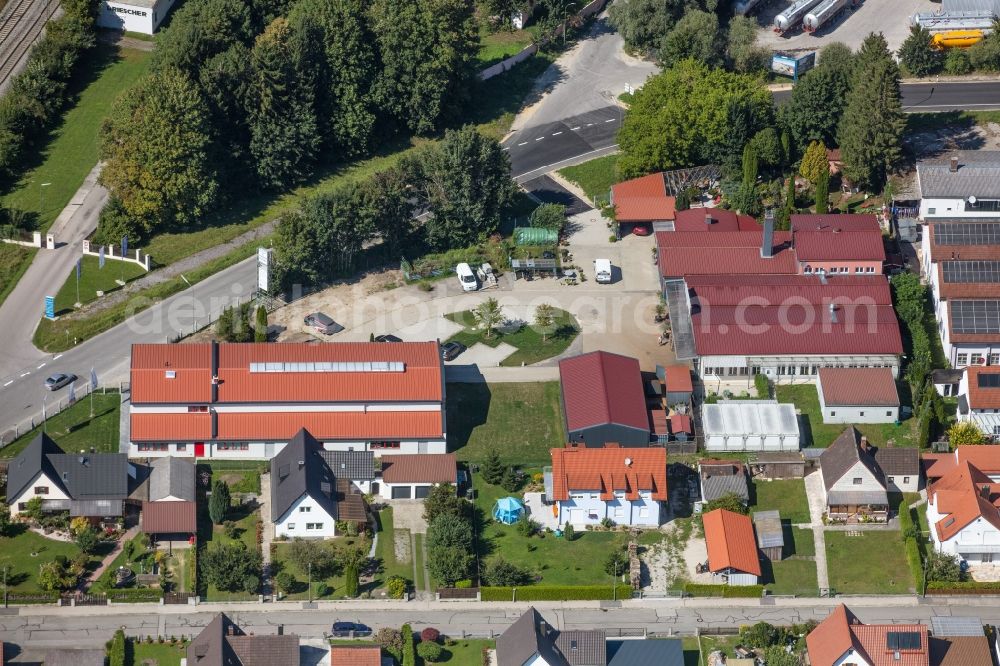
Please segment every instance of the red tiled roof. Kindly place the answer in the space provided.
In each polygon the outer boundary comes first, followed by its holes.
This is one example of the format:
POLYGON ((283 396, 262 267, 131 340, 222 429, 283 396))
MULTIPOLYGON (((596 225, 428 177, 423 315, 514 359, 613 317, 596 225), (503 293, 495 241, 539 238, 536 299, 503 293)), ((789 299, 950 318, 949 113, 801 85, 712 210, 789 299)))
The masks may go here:
POLYGON ((645 403, 645 395, 638 361, 634 358, 602 351, 597 351, 561 360, 559 364, 560 382, 568 431, 575 431, 598 425, 612 423, 648 431, 649 427, 645 403))
POLYGON ((934 526, 941 542, 952 538, 973 521, 981 517, 1000 530, 1000 509, 993 503, 1000 491, 1000 484, 994 484, 989 477, 966 460, 960 464, 932 484, 928 490, 928 497, 935 505, 939 514, 943 516, 934 526), (986 488, 986 496, 981 492, 986 488))
POLYGON ((212 438, 212 429, 211 414, 205 413, 130 413, 130 440, 135 442, 160 441, 204 441, 212 438))
MULTIPOLYGON (((218 344, 218 403, 300 402, 422 401, 437 402, 443 400, 443 371, 437 342, 417 343, 342 343, 218 344), (250 372, 250 363, 280 362, 388 362, 403 362, 403 372, 250 372)), ((207 403, 211 401, 211 344, 189 345, 148 344, 133 346, 131 385, 133 404, 150 403, 207 403), (169 380, 164 373, 168 370, 174 371, 175 377, 169 380)))
POLYGON ((602 500, 612 500, 614 491, 624 491, 627 499, 636 500, 640 491, 650 491, 654 500, 663 501, 667 500, 667 463, 666 450, 662 448, 620 448, 616 446, 595 448, 569 446, 561 449, 551 449, 553 489, 553 499, 557 501, 568 501, 570 491, 600 491, 602 500))
POLYGON ((455 454, 413 454, 385 455, 381 456, 382 466, 382 478, 385 483, 395 484, 402 483, 457 483, 457 467, 455 454))
POLYGON ((196 502, 190 501, 168 501, 152 502, 144 501, 142 505, 141 522, 142 530, 149 534, 179 534, 183 533, 194 534, 197 530, 196 502))
POLYGON ((683 393, 688 393, 693 392, 693 383, 691 374, 691 370, 687 365, 679 364, 664 366, 664 384, 666 392, 683 393))
POLYGON ((692 208, 676 212, 674 220, 674 231, 700 231, 719 232, 760 230, 761 226, 754 217, 746 215, 739 215, 734 211, 718 208, 692 208), (711 218, 712 224, 707 223, 706 218, 711 218))
POLYGON ((808 231, 819 231, 832 232, 836 230, 853 232, 858 231, 872 231, 881 232, 881 228, 875 215, 871 214, 792 214, 790 218, 790 225, 793 232, 808 231))
POLYGON ((853 650, 873 666, 929 666, 928 629, 923 625, 864 625, 842 603, 806 637, 809 660, 812 666, 833 666, 841 660, 849 650, 853 650), (888 632, 911 632, 920 634, 920 648, 913 650, 888 650, 888 632))
POLYGON ((872 666, 929 666, 929 636, 927 627, 923 625, 894 624, 890 625, 872 625, 859 624, 851 625, 850 629, 861 649, 870 659, 872 666), (913 650, 889 650, 888 645, 888 636, 889 632, 910 632, 920 634, 920 648, 913 650), (898 651, 899 659, 895 658, 898 651))
POLYGON ((891 368, 819 368, 819 379, 825 404, 841 406, 877 406, 898 407, 900 403, 891 368))
POLYGON ((771 258, 763 258, 760 253, 762 231, 719 232, 707 234, 699 232, 656 232, 658 251, 657 258, 660 274, 665 277, 683 277, 689 275, 712 275, 721 273, 738 274, 797 274, 797 263, 791 247, 791 234, 787 232, 775 232, 773 238, 774 252, 771 258))
POLYGON ((881 232, 852 231, 848 232, 801 231, 794 233, 794 244, 796 256, 800 262, 821 261, 875 261, 884 262, 886 258, 881 232))
MULTIPOLYGON (((695 231, 658 231, 655 235, 659 250, 679 248, 709 248, 713 249, 734 248, 753 248, 758 250, 762 247, 763 232, 759 226, 756 230, 742 231, 723 231, 707 234, 695 231)), ((786 231, 774 231, 773 242, 776 248, 783 245, 791 246, 792 234, 786 231)), ((724 272, 732 273, 732 270, 724 272)))
POLYGON ((710 571, 718 572, 730 569, 762 576, 756 539, 750 517, 723 509, 716 509, 703 515, 704 532, 708 554, 710 571))
POLYGON ((648 415, 651 431, 654 435, 661 436, 668 435, 670 431, 667 424, 668 423, 667 414, 662 408, 655 407, 648 409, 648 415))
POLYGON ((674 413, 670 418, 670 430, 672 434, 683 433, 691 434, 693 431, 692 419, 690 415, 674 413))
POLYGON ((927 463, 925 471, 929 482, 942 477, 962 463, 968 462, 987 475, 1000 475, 1000 445, 969 445, 956 447, 956 451, 945 454, 925 454, 921 457, 927 463))
POLYGON ((978 378, 983 375, 991 375, 1000 374, 1000 366, 968 366, 966 370, 968 381, 968 401, 971 409, 995 409, 1000 408, 1000 387, 980 387, 978 378))
POLYGON ((883 275, 849 275, 828 277, 825 284, 818 275, 693 275, 685 279, 687 286, 695 292, 697 298, 713 306, 725 306, 750 305, 760 302, 781 304, 789 299, 789 295, 794 294, 794 303, 810 303, 818 305, 864 303, 871 303, 875 305, 892 305, 891 292, 888 280, 883 275))
POLYGON ((332 646, 330 649, 330 666, 381 666, 381 649, 377 646, 332 646))
POLYGON ((612 185, 612 200, 615 207, 615 217, 618 222, 642 222, 674 219, 675 211, 675 198, 667 194, 662 172, 649 175, 612 185))

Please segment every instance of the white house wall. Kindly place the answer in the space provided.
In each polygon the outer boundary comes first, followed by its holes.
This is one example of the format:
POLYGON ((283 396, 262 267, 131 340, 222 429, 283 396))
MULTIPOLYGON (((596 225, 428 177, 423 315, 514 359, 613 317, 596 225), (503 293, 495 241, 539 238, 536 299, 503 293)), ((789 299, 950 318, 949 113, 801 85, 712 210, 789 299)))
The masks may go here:
POLYGON ((315 499, 308 495, 303 495, 274 523, 275 537, 279 539, 300 537, 305 538, 331 538, 336 536, 335 519, 326 512, 315 499), (307 524, 314 524, 319 523, 323 526, 319 529, 307 529, 307 524))
POLYGON ((982 553, 986 553, 993 561, 1000 562, 1000 531, 990 523, 981 517, 977 518, 949 539, 941 541, 936 528, 937 523, 947 515, 939 513, 936 506, 935 498, 931 498, 927 506, 927 517, 932 538, 937 549, 942 552, 958 556, 969 561, 976 562, 983 561, 982 553))
POLYGON ((919 482, 920 476, 918 472, 910 475, 886 475, 886 483, 888 491, 898 493, 919 492, 919 482))
POLYGON ((969 205, 965 198, 929 198, 921 200, 919 217, 929 223, 933 222, 935 217, 940 218, 965 218, 969 219, 982 218, 997 218, 997 212, 976 210, 969 205))
POLYGON ((829 492, 867 492, 884 491, 885 487, 882 484, 871 472, 865 465, 858 461, 839 479, 835 482, 829 492), (853 479, 859 478, 863 481, 859 484, 854 484, 853 479))
MULTIPOLYGON (((345 442, 324 442, 324 449, 332 451, 362 451, 371 450, 376 457, 386 454, 426 453, 430 454, 447 453, 446 439, 422 441, 400 441, 400 447, 391 449, 371 448, 370 442, 365 441, 345 442)), ((208 459, 225 459, 270 460, 282 450, 287 442, 248 442, 248 450, 222 450, 219 446, 219 442, 207 441, 204 443, 204 455, 197 457, 208 459)), ((171 456, 188 457, 195 457, 195 444, 190 442, 167 442, 167 450, 143 450, 141 445, 149 443, 132 442, 129 446, 129 457, 144 457, 155 458, 171 456)))
POLYGON ((15 516, 20 513, 19 506, 22 503, 26 503, 37 496, 45 500, 70 500, 69 496, 63 492, 61 488, 43 473, 39 472, 23 493, 10 506, 11 515, 15 516), (35 487, 47 487, 49 492, 46 494, 35 494, 35 487))
POLYGON ((627 500, 624 493, 616 493, 616 500, 600 500, 600 491, 575 491, 570 493, 570 500, 556 502, 559 510, 557 521, 560 526, 570 521, 575 526, 598 525, 604 518, 609 518, 617 524, 655 527, 661 524, 661 502, 652 499, 650 492, 641 492, 638 500, 627 500))
POLYGON ((175 0, 159 0, 150 7, 130 4, 126 2, 101 2, 97 23, 101 27, 152 35, 169 12, 175 0))

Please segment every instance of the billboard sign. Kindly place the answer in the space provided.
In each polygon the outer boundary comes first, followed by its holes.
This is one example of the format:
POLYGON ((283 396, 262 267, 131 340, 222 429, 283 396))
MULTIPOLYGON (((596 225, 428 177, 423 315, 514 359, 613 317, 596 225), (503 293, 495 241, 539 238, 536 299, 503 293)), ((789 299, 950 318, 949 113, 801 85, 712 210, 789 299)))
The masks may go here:
POLYGON ((270 269, 273 259, 273 249, 267 248, 258 248, 257 261, 258 272, 257 283, 258 291, 265 292, 270 292, 269 278, 270 269))

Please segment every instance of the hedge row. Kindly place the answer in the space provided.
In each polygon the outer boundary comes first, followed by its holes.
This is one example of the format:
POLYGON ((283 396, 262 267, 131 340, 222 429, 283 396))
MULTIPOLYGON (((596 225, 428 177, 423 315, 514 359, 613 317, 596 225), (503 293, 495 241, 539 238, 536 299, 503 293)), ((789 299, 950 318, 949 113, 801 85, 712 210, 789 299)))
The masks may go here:
POLYGON ((609 586, 592 585, 588 586, 527 586, 514 588, 510 587, 480 587, 481 601, 556 601, 630 599, 632 595, 632 589, 630 585, 619 584, 616 591, 609 586))
POLYGON ((13 181, 16 177, 16 171, 24 155, 32 148, 38 149, 32 143, 43 138, 48 129, 61 115, 62 110, 70 98, 69 84, 82 54, 96 44, 96 20, 99 3, 94 0, 62 0, 63 16, 48 23, 44 35, 32 49, 24 70, 12 79, 9 90, 0 101, 0 181, 13 181))
POLYGON ((416 656, 414 642, 414 635, 410 624, 404 624, 401 628, 401 632, 403 641, 402 660, 402 666, 416 666, 416 656))
POLYGON ((698 597, 748 598, 758 598, 763 596, 764 585, 759 585, 739 586, 720 584, 701 584, 689 583, 684 585, 684 592, 688 595, 698 597))
POLYGON ((987 582, 971 581, 954 582, 938 581, 930 581, 927 585, 927 594, 1000 594, 1000 581, 987 582))
POLYGON ((159 602, 162 597, 160 590, 147 588, 138 588, 132 589, 126 588, 112 591, 107 593, 107 598, 113 603, 159 602))
POLYGON ((915 530, 911 511, 905 500, 898 507, 899 526, 904 539, 904 548, 907 561, 910 568, 916 590, 920 590, 923 583, 923 564, 918 543, 914 536, 915 530))

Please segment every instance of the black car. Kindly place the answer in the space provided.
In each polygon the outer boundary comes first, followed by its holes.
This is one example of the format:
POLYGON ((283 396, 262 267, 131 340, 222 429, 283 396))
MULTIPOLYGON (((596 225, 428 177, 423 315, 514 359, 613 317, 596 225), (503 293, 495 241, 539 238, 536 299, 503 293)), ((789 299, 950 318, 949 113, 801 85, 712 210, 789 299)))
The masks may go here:
POLYGON ((304 324, 313 328, 320 333, 327 335, 331 335, 344 330, 344 327, 339 324, 327 315, 321 312, 317 312, 307 315, 304 319, 304 324))
POLYGON ((388 342, 402 342, 403 340, 395 335, 389 334, 385 334, 374 337, 374 341, 381 343, 388 342))
POLYGON ((362 637, 372 635, 372 629, 366 625, 359 623, 340 621, 335 621, 332 626, 332 637, 362 637))
POLYGON ((55 391, 77 380, 77 376, 74 374, 55 373, 47 378, 44 383, 46 389, 50 391, 55 391))
POLYGON ((467 349, 465 345, 458 342, 453 341, 442 344, 441 347, 442 359, 446 361, 454 360, 457 357, 467 349))

